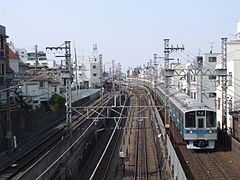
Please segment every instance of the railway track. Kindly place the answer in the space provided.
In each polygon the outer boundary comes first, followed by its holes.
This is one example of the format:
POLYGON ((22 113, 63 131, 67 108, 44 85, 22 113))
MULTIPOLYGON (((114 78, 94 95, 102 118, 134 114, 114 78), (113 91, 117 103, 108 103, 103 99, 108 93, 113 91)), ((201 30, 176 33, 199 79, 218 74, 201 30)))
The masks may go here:
POLYGON ((208 179, 225 180, 231 180, 233 179, 229 176, 228 172, 225 171, 223 167, 222 168, 216 160, 216 159, 211 156, 213 155, 208 152, 206 153, 207 152, 196 153, 195 151, 195 156, 199 163, 199 164, 201 167, 205 172, 205 174, 210 178, 208 179))
MULTIPOLYGON (((68 129, 67 131, 67 127, 65 124, 61 124, 53 133, 46 138, 41 141, 33 147, 23 154, 16 159, 4 168, 0 170, 0 180, 13 179, 31 164, 32 164, 39 159, 42 155, 48 151, 55 145, 63 138, 69 136, 68 129)), ((86 116, 91 116, 96 110, 91 109, 89 113, 87 110, 82 110, 81 113, 85 115, 85 116, 77 115, 73 116, 73 121, 72 128, 73 130, 77 129, 84 120, 86 116)), ((91 105, 96 107, 101 105, 102 102, 100 98, 99 100, 96 101, 91 105)), ((109 99, 108 94, 104 94, 103 100, 104 104, 106 104, 108 99, 109 99)))
MULTIPOLYGON (((115 126, 106 146, 104 151, 97 164, 89 179, 91 180, 94 179, 99 179, 100 176, 101 178, 101 180, 105 180, 108 179, 108 174, 112 167, 111 166, 112 161, 114 158, 114 156, 117 151, 118 146, 122 131, 121 130, 122 125, 123 127, 124 121, 121 117, 124 114, 125 108, 123 108, 120 110, 119 119, 115 121, 117 121, 120 129, 117 128, 117 126, 115 126)), ((127 101, 125 98, 124 105, 126 105, 127 101)))
MULTIPOLYGON (((136 143, 135 147, 136 147, 135 153, 136 151, 135 160, 135 168, 134 179, 137 180, 142 180, 140 179, 148 180, 148 161, 147 146, 146 129, 145 122, 145 118, 137 120, 137 132, 136 143)), ((143 113, 140 108, 139 111, 137 114, 137 116, 142 117, 143 115, 143 113)), ((140 105, 141 107, 141 99, 138 99, 138 103, 134 105, 140 105)))
POLYGON ((160 179, 161 174, 160 173, 159 164, 157 156, 157 148, 155 143, 154 134, 154 130, 153 125, 150 118, 150 111, 148 108, 149 102, 149 98, 145 90, 140 89, 136 89, 130 90, 125 90, 130 96, 130 105, 126 107, 128 107, 128 116, 127 121, 125 124, 124 130, 118 130, 115 133, 115 137, 109 139, 109 145, 106 146, 106 152, 103 152, 101 157, 96 166, 94 171, 89 179, 100 179, 104 180, 113 179, 119 179, 123 178, 126 180, 134 179, 137 180, 151 180, 160 179), (119 151, 123 152, 127 156, 123 159, 119 159, 119 151), (143 96, 139 97, 139 94, 143 96))

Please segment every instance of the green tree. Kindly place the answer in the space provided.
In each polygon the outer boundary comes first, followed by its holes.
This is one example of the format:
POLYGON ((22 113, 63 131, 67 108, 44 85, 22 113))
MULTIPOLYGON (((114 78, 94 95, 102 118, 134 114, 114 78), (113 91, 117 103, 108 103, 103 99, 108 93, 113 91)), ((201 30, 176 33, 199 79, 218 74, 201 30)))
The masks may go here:
POLYGON ((62 108, 65 106, 65 98, 64 98, 61 96, 57 94, 53 94, 51 98, 49 99, 49 103, 50 107, 51 107, 55 110, 62 108))

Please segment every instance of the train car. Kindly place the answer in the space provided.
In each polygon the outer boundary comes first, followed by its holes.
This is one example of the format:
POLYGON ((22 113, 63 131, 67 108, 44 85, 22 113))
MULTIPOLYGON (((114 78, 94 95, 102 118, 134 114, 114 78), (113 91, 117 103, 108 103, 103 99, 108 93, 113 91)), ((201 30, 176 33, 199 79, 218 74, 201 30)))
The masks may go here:
MULTIPOLYGON (((217 138, 217 133, 216 112, 209 108, 202 103, 190 97, 184 93, 179 92, 175 89, 169 88, 169 115, 176 126, 182 134, 183 138, 186 142, 188 149, 214 149, 217 138)), ((161 103, 164 104, 165 100, 165 90, 159 86, 157 88, 157 95, 161 103)))

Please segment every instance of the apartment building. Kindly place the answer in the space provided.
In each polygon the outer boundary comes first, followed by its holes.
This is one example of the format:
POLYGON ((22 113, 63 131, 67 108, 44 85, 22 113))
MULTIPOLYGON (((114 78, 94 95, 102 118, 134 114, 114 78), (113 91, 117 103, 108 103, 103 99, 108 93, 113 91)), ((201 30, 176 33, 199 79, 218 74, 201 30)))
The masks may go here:
POLYGON ((99 56, 80 56, 77 58, 78 64, 77 62, 77 67, 75 71, 76 79, 73 81, 77 81, 80 86, 84 86, 86 88, 92 88, 100 86, 100 69, 99 56))
POLYGON ((214 72, 216 68, 217 62, 217 57, 221 54, 219 53, 206 53, 201 56, 197 56, 195 61, 192 63, 188 63, 186 66, 186 70, 187 72, 184 78, 181 79, 181 87, 185 92, 187 94, 192 97, 192 98, 197 99, 212 109, 215 110, 216 87, 216 75, 214 72), (195 74, 190 71, 194 69, 197 69, 202 70, 195 74), (203 73, 200 72, 202 71, 203 73))

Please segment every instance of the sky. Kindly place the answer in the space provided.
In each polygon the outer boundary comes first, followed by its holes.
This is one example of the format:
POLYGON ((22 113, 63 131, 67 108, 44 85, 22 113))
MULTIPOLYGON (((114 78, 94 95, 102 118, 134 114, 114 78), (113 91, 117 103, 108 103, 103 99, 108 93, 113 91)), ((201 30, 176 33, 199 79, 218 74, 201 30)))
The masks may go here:
POLYGON ((211 41, 213 43, 213 52, 220 52, 220 43, 222 37, 227 37, 234 40, 236 31, 236 24, 240 18, 240 0, 66 0, 11 0, 0 2, 0 24, 5 26, 9 37, 8 41, 13 41, 16 48, 25 48, 29 50, 33 50, 35 44, 38 44, 40 50, 44 50, 48 46, 57 46, 61 44, 66 40, 70 40, 76 47, 78 55, 92 55, 92 43, 98 44, 98 51, 103 54, 103 59, 106 64, 112 60, 117 63, 121 63, 125 70, 129 67, 133 67, 147 63, 152 58, 154 53, 163 56, 163 38, 170 38, 170 44, 184 44, 185 51, 172 56, 179 56, 181 62, 192 60, 194 55, 198 55, 199 52, 210 52, 211 41))

